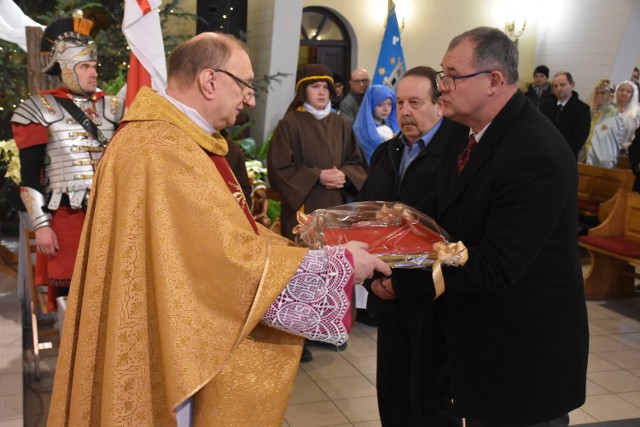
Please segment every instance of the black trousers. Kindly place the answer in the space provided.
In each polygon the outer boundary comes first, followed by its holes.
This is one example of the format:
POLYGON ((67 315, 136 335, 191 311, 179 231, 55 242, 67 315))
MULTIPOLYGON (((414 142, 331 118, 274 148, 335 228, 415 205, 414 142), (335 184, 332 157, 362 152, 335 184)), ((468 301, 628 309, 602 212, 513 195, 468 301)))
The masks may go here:
MULTIPOLYGON (((546 422, 533 424, 523 425, 519 425, 518 427, 567 427, 569 424, 569 416, 570 415, 566 414, 558 418, 546 422)), ((466 419, 466 427, 516 427, 515 425, 511 424, 506 424, 486 422, 472 420, 466 419)))
POLYGON ((451 395, 444 338, 435 322, 431 298, 420 296, 409 300, 395 300, 393 312, 379 312, 379 320, 377 344, 377 383, 378 405, 382 427, 462 427, 462 419, 454 417, 451 395))

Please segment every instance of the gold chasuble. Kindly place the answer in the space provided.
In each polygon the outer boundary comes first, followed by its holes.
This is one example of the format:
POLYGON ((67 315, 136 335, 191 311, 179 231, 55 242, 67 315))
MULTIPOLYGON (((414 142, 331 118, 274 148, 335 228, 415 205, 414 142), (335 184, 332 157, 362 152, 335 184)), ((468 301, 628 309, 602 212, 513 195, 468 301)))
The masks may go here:
POLYGON ((258 236, 208 154, 224 156, 228 148, 222 136, 206 134, 168 101, 150 89, 142 89, 122 122, 127 124, 116 134, 99 163, 73 276, 57 365, 48 426, 175 426, 175 409, 188 398, 194 396, 194 426, 280 426, 298 367, 303 339, 260 324, 260 319, 296 271, 306 252, 261 226, 258 236))

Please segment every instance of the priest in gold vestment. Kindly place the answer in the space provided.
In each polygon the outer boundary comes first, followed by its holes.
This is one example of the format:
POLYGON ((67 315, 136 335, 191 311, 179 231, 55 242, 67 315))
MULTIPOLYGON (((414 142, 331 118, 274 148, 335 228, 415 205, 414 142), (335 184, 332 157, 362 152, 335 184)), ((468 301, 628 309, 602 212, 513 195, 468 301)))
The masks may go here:
MULTIPOLYGON (((232 37, 215 33, 203 33, 177 47, 169 57, 167 93, 142 89, 98 166, 74 272, 48 420, 50 426, 176 426, 280 426, 299 361, 303 337, 319 329, 297 321, 273 326, 264 319, 281 318, 280 314, 269 317, 295 298, 295 288, 311 282, 330 285, 344 308, 348 306, 344 285, 371 277, 375 269, 390 276, 389 266, 367 253, 365 244, 353 243, 324 251, 310 251, 296 246, 253 222, 239 186, 224 159, 228 144, 216 131, 233 124, 241 109, 255 107, 252 66, 244 46, 232 37)), ((336 334, 343 334, 342 311, 327 321, 336 334)))

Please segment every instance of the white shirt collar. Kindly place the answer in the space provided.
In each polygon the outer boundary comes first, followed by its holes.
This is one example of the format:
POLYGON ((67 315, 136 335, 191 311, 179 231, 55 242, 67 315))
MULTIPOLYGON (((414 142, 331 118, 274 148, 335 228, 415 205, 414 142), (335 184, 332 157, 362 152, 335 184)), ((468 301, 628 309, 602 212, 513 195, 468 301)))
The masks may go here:
POLYGON ((472 134, 475 135, 476 142, 479 143, 484 134, 492 122, 489 122, 485 127, 478 132, 475 132, 471 129, 470 128, 469 135, 470 137, 472 134))
POLYGON ((187 106, 169 95, 164 91, 158 91, 159 96, 160 95, 169 101, 188 117, 191 121, 203 130, 209 134, 212 134, 216 132, 215 128, 209 124, 199 112, 191 107, 187 106))

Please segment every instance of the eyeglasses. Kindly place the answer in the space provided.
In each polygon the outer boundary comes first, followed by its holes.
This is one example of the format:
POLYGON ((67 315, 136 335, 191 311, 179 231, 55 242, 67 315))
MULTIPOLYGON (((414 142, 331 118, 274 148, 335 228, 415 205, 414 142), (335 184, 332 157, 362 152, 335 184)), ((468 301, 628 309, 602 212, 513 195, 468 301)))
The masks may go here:
POLYGON ((490 73, 493 71, 491 70, 483 70, 471 74, 460 76, 449 76, 444 74, 444 70, 436 74, 436 83, 438 90, 442 92, 443 90, 448 91, 452 91, 456 89, 456 80, 474 77, 478 75, 490 73))
POLYGON ((258 90, 256 87, 241 79, 232 73, 224 69, 220 68, 216 68, 212 70, 215 72, 220 72, 225 74, 230 77, 238 83, 245 87, 242 89, 244 98, 248 100, 255 96, 255 95, 258 90), (251 90, 247 94, 244 93, 247 88, 251 90))
POLYGON ((364 85, 369 84, 370 80, 371 79, 359 79, 355 80, 350 80, 355 84, 359 84, 364 85))

